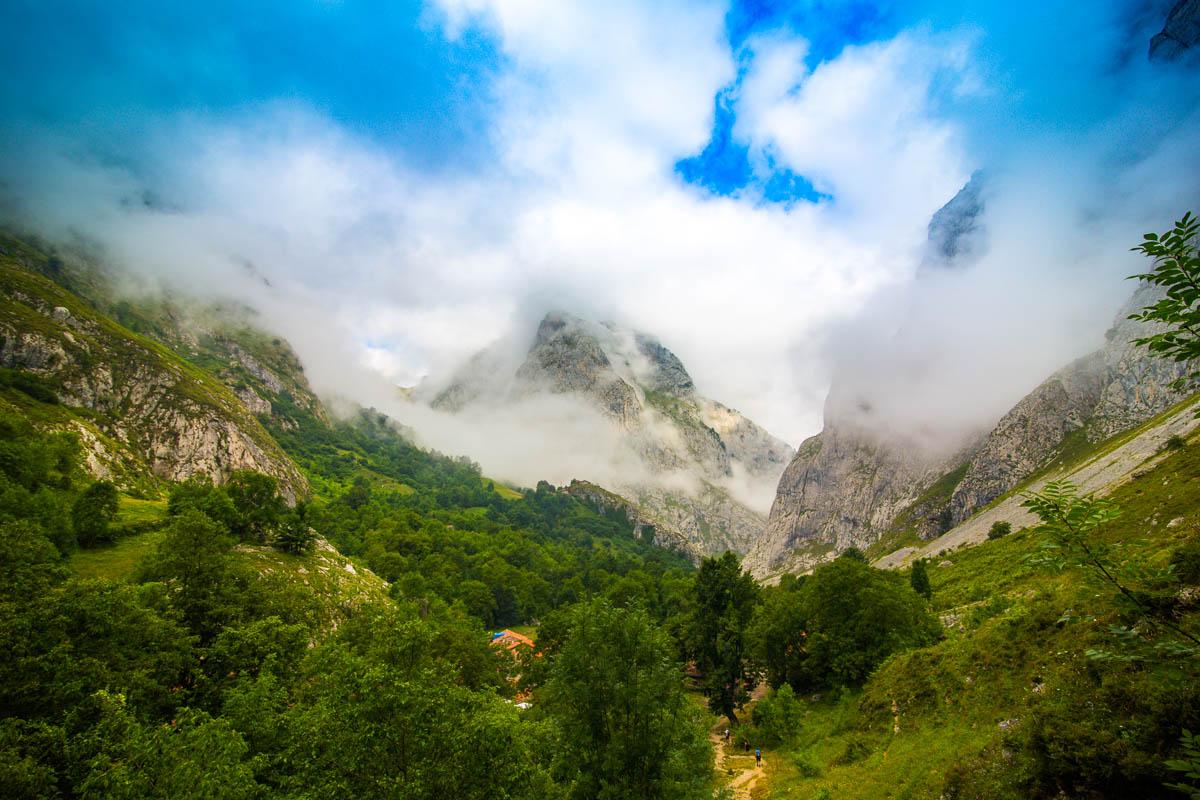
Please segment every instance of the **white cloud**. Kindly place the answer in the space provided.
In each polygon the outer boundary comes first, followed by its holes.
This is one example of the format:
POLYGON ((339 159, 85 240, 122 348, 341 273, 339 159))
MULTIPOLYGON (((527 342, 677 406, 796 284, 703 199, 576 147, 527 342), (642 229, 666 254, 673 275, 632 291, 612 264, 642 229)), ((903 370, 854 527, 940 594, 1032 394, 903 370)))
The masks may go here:
MULTIPOLYGON (((833 60, 809 66, 801 37, 779 34, 748 43, 748 70, 736 95, 737 128, 760 167, 770 155, 834 196, 832 203, 763 206, 754 195, 716 198, 679 181, 673 163, 702 149, 712 126, 713 97, 737 78, 738 61, 724 37, 724 7, 717 3, 576 3, 524 0, 443 0, 431 12, 448 37, 479 25, 496 38, 505 60, 493 91, 495 164, 470 174, 423 171, 400 153, 355 137, 316 111, 284 105, 252 109, 237 117, 160 119, 136 149, 137 171, 79 155, 81 144, 60 133, 30 136, 0 156, 10 193, 24 200, 27 215, 51 233, 82 232, 106 244, 115 260, 196 291, 243 295, 295 344, 317 388, 387 407, 393 400, 389 384, 447 372, 472 352, 516 329, 530 332, 543 311, 554 306, 651 332, 681 356, 704 393, 744 412, 794 444, 819 428, 830 368, 829 345, 888 337, 910 312, 895 311, 885 334, 859 313, 880 308, 871 299, 908 283, 916 269, 929 217, 984 159, 972 150, 956 104, 983 91, 973 68, 974 33, 909 30, 888 41, 848 48, 833 60), (147 182, 171 209, 131 205, 147 182)), ((975 276, 956 279, 915 301, 955 309, 896 345, 926 355, 931 341, 956 345, 923 361, 925 374, 954 373, 921 389, 895 382, 896 404, 909 409, 975 385, 990 398, 1036 381, 1050 365, 1082 352, 1096 327, 1062 324, 1113 300, 1122 288, 1078 292, 1065 315, 1055 293, 1071 284, 1070 265, 1094 251, 1083 236, 1057 237, 1058 250, 1043 246, 1059 225, 1072 227, 1092 188, 1069 172, 1046 173, 1068 185, 1039 184, 1040 168, 1063 154, 1052 149, 1013 167, 990 221, 1002 242, 975 276), (998 358, 1002 367, 956 368, 998 358), (1022 358, 1021 348, 1042 346, 1036 359, 1022 358), (996 303, 995 326, 979 324, 996 303)), ((552 443, 532 448, 498 429, 486 442, 436 434, 438 445, 477 457, 495 474, 529 475, 529 452, 536 452, 547 475, 563 472, 552 443)), ((1069 164, 1090 177, 1105 149, 1093 144, 1069 164)), ((1159 176, 1189 150, 1185 141, 1146 170, 1159 176)), ((1104 262, 1106 278, 1122 270, 1120 257, 1104 262)), ((1094 241, 1112 247, 1117 230, 1094 241)))

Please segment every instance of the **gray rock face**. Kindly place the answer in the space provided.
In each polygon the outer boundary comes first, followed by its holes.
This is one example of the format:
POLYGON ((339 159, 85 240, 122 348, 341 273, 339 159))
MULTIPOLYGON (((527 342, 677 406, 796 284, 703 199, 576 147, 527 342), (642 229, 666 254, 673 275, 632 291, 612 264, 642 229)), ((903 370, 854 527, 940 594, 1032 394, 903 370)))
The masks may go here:
POLYGON ((608 487, 631 500, 646 523, 683 538, 694 553, 718 553, 730 548, 743 554, 760 535, 766 519, 733 496, 733 483, 759 481, 768 493, 792 455, 792 449, 740 413, 701 395, 680 359, 653 336, 584 320, 562 312, 551 312, 541 321, 533 344, 519 364, 505 364, 501 347, 475 355, 430 402, 441 411, 456 412, 473 405, 516 403, 541 395, 572 395, 597 410, 620 431, 622 447, 658 479, 620 481, 608 487))
MULTIPOLYGON (((785 572, 802 572, 852 546, 863 549, 875 543, 902 513, 919 502, 923 491, 951 468, 961 453, 934 455, 899 439, 884 440, 874 433, 827 423, 823 432, 803 442, 781 478, 764 535, 746 557, 746 565, 755 575, 764 576, 785 572)), ((923 518, 913 521, 927 537, 940 533, 942 525, 935 520, 923 526, 923 518)), ((926 516, 939 516, 937 508, 925 512, 926 516)))
POLYGON ((631 384, 625 381, 617 371, 601 343, 599 333, 590 331, 582 321, 560 313, 553 313, 546 316, 540 324, 535 342, 527 358, 516 373, 518 392, 524 396, 544 391, 556 394, 578 394, 588 397, 607 415, 629 430, 638 425, 641 408, 637 393, 631 384))
POLYGON ((638 351, 649 360, 651 368, 644 379, 647 390, 660 392, 683 398, 695 395, 695 385, 679 358, 655 339, 642 333, 636 333, 635 340, 638 351))
POLYGON ((1060 453, 1066 437, 1075 436, 1093 444, 1146 421, 1184 399, 1188 393, 1172 390, 1170 384, 1189 373, 1188 365, 1153 357, 1134 344, 1133 339, 1161 331, 1163 327, 1129 320, 1127 316, 1162 297, 1160 289, 1143 285, 1117 315, 1103 348, 1068 365, 1031 392, 1001 419, 972 459, 964 477, 951 498, 952 521, 955 525, 1053 460, 1060 453))
POLYGON ((1162 329, 1126 319, 1129 314, 1157 300, 1160 291, 1143 285, 1118 314, 1102 348, 1061 369, 1020 401, 983 437, 965 440, 953 454, 925 454, 898 436, 888 439, 840 425, 828 415, 823 433, 803 443, 781 479, 764 536, 747 557, 747 565, 759 576, 806 569, 850 546, 866 548, 899 525, 927 539, 945 532, 1075 447, 1086 447, 1140 424, 1184 399, 1187 393, 1172 390, 1169 384, 1190 372, 1188 366, 1152 357, 1132 341, 1162 329))
POLYGON ((928 228, 928 249, 924 268, 961 268, 981 252, 984 246, 984 230, 981 221, 985 206, 983 194, 986 181, 982 172, 976 172, 957 194, 932 216, 928 228))
MULTIPOLYGON (((221 482, 237 469, 250 469, 276 476, 282 493, 291 501, 307 492, 306 479, 266 433, 243 402, 215 380, 172 359, 92 315, 80 304, 74 312, 40 298, 12 291, 0 309, 0 366, 25 370, 44 376, 57 386, 58 401, 66 405, 91 410, 94 427, 78 430, 88 451, 84 459, 100 476, 120 478, 110 472, 109 465, 122 463, 168 480, 182 480, 201 473, 221 482)), ((46 293, 55 297, 66 294, 47 282, 46 293)))
POLYGON ((649 516, 644 510, 629 500, 590 482, 576 479, 560 491, 590 503, 607 512, 619 512, 634 524, 634 535, 640 539, 648 538, 656 545, 682 553, 697 561, 703 554, 694 544, 693 537, 682 531, 671 527, 669 522, 662 519, 649 516))
POLYGON ((1167 61, 1179 58, 1200 43, 1200 0, 1179 0, 1168 14, 1162 31, 1152 38, 1149 47, 1150 60, 1167 61))

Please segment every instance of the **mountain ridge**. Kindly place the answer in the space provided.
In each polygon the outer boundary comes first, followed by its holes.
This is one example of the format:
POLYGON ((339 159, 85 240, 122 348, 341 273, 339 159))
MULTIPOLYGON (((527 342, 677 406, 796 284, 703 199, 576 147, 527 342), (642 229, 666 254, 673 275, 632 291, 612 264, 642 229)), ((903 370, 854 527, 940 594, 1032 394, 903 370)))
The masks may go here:
POLYGON ((630 501, 647 520, 670 532, 671 539, 689 541, 689 550, 698 554, 714 554, 730 549, 743 554, 751 547, 765 525, 765 516, 737 497, 741 487, 759 485, 769 492, 793 452, 789 446, 734 409, 701 395, 682 361, 655 337, 608 323, 591 322, 562 311, 550 311, 541 319, 529 350, 507 361, 503 354, 513 350, 499 345, 473 355, 443 386, 424 390, 423 397, 434 409, 453 414, 472 407, 513 406, 544 395, 576 398, 598 413, 620 434, 622 453, 641 465, 649 479, 597 480, 595 476, 577 474, 576 479, 597 483, 630 501))

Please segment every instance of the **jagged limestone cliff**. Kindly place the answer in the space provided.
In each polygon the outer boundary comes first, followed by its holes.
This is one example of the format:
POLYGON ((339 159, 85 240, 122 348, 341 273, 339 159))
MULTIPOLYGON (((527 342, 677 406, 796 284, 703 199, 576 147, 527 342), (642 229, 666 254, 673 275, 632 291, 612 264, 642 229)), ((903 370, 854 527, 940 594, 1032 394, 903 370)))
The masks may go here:
POLYGON ((689 543, 685 550, 695 553, 746 552, 761 534, 766 518, 736 496, 739 490, 758 484, 769 491, 792 455, 789 447, 737 411, 700 395, 680 358, 651 336, 585 320, 560 312, 551 312, 540 322, 533 344, 514 362, 504 360, 502 347, 475 355, 450 381, 429 399, 434 408, 453 413, 475 405, 515 405, 544 394, 577 398, 600 414, 618 431, 622 453, 639 466, 640 476, 616 481, 607 487, 633 503, 640 519, 689 543))
POLYGON ((967 437, 953 453, 929 453, 898 436, 889 437, 840 425, 834 418, 819 435, 804 443, 782 477, 763 540, 747 556, 747 565, 760 576, 802 570, 850 546, 866 549, 885 538, 908 534, 927 540, 949 530, 1030 476, 1155 416, 1184 399, 1187 393, 1171 389, 1171 383, 1188 372, 1187 366, 1152 357, 1132 342, 1158 328, 1126 319, 1131 312, 1155 301, 1156 289, 1142 286, 1118 314, 1103 347, 1055 373, 1009 411, 980 439, 967 437))
POLYGON ((1173 382, 1189 373, 1186 365, 1151 356, 1132 341, 1162 328, 1127 319, 1130 314, 1160 299, 1160 289, 1143 285, 1120 312, 1106 336, 1105 346, 1060 370, 1031 392, 1000 420, 975 453, 951 499, 951 521, 956 524, 1068 451, 1102 441, 1147 420, 1182 400, 1187 394, 1170 388, 1173 382))
POLYGON ((7 236, 0 243, 0 366, 36 375, 52 392, 58 403, 29 406, 14 392, 3 399, 15 412, 32 416, 39 427, 74 431, 81 437, 88 467, 98 476, 109 477, 125 488, 149 489, 155 479, 181 480, 201 473, 221 482, 237 469, 253 469, 276 477, 285 496, 293 500, 307 492, 306 481, 239 396, 209 374, 161 344, 128 329, 40 273, 62 271, 61 264, 38 249, 7 236))

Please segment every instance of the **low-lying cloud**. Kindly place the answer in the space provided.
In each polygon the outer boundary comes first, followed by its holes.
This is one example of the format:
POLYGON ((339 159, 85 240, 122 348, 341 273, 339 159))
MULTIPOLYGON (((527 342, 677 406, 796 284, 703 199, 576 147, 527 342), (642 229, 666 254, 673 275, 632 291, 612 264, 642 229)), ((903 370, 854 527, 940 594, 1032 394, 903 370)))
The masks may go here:
POLYGON ((724 34, 725 5, 713 2, 571 4, 444 0, 428 6, 431 29, 450 42, 472 35, 491 37, 503 59, 488 90, 491 160, 463 170, 423 168, 400 146, 363 137, 300 98, 216 113, 191 108, 140 113, 125 139, 22 117, 4 122, 0 171, 6 215, 59 240, 86 241, 140 277, 196 294, 239 296, 295 345, 317 390, 390 410, 442 450, 471 455, 499 477, 525 482, 631 469, 588 415, 558 403, 456 422, 400 404, 393 387, 448 374, 476 350, 530 327, 551 306, 653 333, 682 358, 703 393, 740 410, 793 444, 819 429, 831 373, 891 427, 970 427, 994 419, 1049 372, 1095 345, 1130 286, 1120 279, 1139 267, 1126 251, 1143 230, 1162 226, 1195 201, 1198 143, 1194 73, 1107 51, 1117 34, 1143 42, 1151 31, 1131 24, 1119 3, 1097 4, 1070 38, 1033 26, 1005 49, 1016 12, 981 11, 981 25, 939 23, 950 6, 932 2, 900 29, 815 63, 802 30, 760 31, 733 49, 724 34), (832 200, 768 204, 754 189, 719 197, 681 181, 672 165, 704 148, 712 127, 713 97, 725 91, 737 116, 734 133, 758 171, 791 168, 832 200), (982 166, 993 176, 985 218, 988 246, 981 260, 962 270, 915 278, 922 262, 928 219, 982 166), (1072 98, 1056 120, 1042 100, 1065 94, 1072 98), (1072 71, 1054 75, 1044 50, 1051 46, 1072 71))

